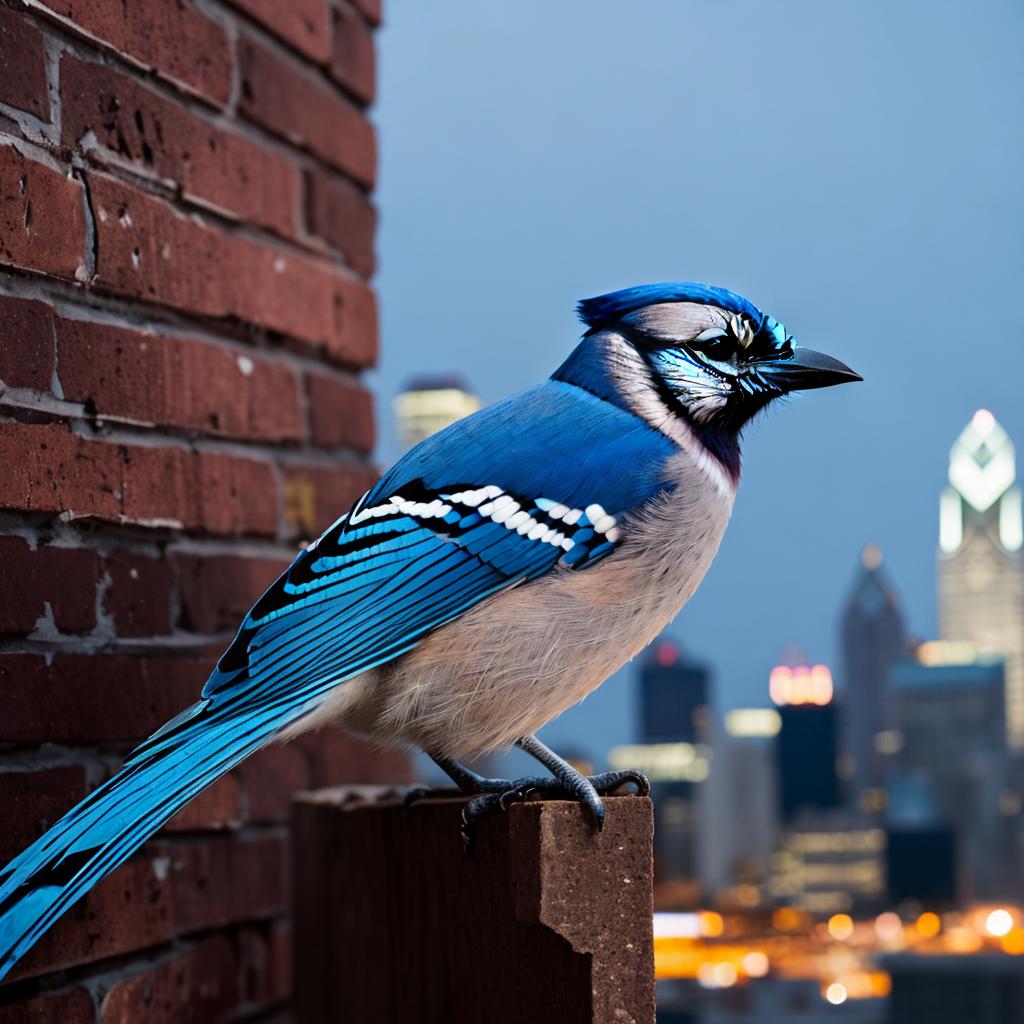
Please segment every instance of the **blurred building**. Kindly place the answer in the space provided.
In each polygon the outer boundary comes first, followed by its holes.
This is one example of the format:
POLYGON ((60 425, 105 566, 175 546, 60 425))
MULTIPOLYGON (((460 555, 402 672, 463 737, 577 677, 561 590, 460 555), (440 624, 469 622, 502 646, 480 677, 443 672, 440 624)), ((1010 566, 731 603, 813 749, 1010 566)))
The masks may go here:
POLYGON ((883 965, 889 971, 892 981, 887 1020, 891 1024, 1018 1024, 1024 1020, 1024 958, 995 953, 968 956, 903 954, 886 957, 883 965))
POLYGON ((890 735, 889 818, 894 824, 925 826, 948 825, 955 829, 963 862, 962 897, 1004 898, 1015 884, 1006 870, 1012 866, 1015 825, 1005 813, 1005 794, 1010 780, 1006 741, 1004 667, 1001 655, 978 652, 970 644, 933 642, 920 645, 915 653, 897 662, 892 671, 892 731, 890 735))
POLYGON ((481 405, 480 400, 468 390, 461 378, 455 375, 434 377, 426 376, 415 378, 395 397, 393 406, 401 439, 406 448, 410 448, 450 424, 478 410, 481 405))
POLYGON ((948 909, 957 905, 958 885, 957 837, 953 829, 943 824, 930 827, 887 828, 886 833, 886 877, 889 906, 899 906, 909 901, 931 911, 948 909))
POLYGON ((663 892, 675 893, 667 897, 675 906, 695 905, 700 896, 700 860, 699 849, 702 791, 710 771, 710 673, 707 667, 684 656, 677 644, 663 639, 655 642, 641 659, 638 685, 640 733, 640 743, 612 749, 608 759, 613 768, 634 767, 644 770, 651 782, 655 809, 655 873, 663 892))
POLYGON ((804 810, 831 810, 839 807, 841 802, 838 772, 837 711, 830 669, 823 665, 780 665, 773 669, 770 678, 770 696, 779 709, 780 727, 776 742, 776 765, 778 804, 781 818, 785 823, 804 810))
POLYGON ((882 553, 875 545, 869 545, 862 553, 861 564, 841 618, 841 641, 844 685, 843 748, 848 761, 852 797, 857 798, 866 792, 878 790, 884 783, 884 755, 879 749, 878 736, 888 731, 890 669, 904 651, 905 639, 903 619, 895 593, 882 570, 882 553))
POLYGON ((778 851, 774 857, 770 891, 776 903, 798 907, 819 917, 841 912, 860 914, 874 913, 884 907, 886 892, 886 833, 875 822, 854 812, 844 810, 822 811, 806 810, 784 827, 778 851))
POLYGON ((954 443, 950 453, 949 485, 941 496, 938 568, 940 632, 943 640, 973 643, 978 649, 999 652, 1005 657, 1006 727, 1011 748, 1024 748, 1024 525, 1022 521, 1021 492, 1016 482, 1014 444, 989 411, 980 409, 954 443))
POLYGON ((763 903, 778 838, 778 802, 775 763, 775 741, 781 727, 779 710, 768 708, 737 708, 725 713, 724 734, 715 736, 713 765, 707 788, 706 815, 702 820, 707 839, 702 870, 706 890, 713 892, 719 905, 748 909, 763 903))

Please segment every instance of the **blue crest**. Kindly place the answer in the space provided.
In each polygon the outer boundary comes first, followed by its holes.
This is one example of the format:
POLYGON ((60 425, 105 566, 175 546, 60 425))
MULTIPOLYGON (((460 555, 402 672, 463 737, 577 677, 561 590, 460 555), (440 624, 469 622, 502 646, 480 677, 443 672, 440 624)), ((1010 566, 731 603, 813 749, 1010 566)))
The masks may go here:
POLYGON ((774 335, 778 344, 783 344, 787 336, 784 326, 742 296, 726 289, 696 282, 670 281, 632 287, 582 300, 577 304, 577 313, 588 329, 599 329, 609 325, 628 313, 651 304, 682 301, 713 305, 738 315, 747 315, 762 329, 774 335))

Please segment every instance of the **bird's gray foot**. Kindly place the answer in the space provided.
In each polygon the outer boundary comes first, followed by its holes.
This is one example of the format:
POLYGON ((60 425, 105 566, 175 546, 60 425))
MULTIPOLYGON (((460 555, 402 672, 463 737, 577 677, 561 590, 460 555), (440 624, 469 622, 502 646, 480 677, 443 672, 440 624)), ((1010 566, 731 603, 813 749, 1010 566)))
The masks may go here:
POLYGON ((625 785, 634 784, 638 795, 649 796, 650 787, 646 776, 636 771, 623 771, 607 772, 588 777, 581 774, 566 764, 567 771, 561 771, 558 777, 525 778, 517 780, 501 791, 484 792, 467 802, 463 809, 461 819, 461 834, 466 855, 472 855, 477 823, 482 817, 497 811, 507 811, 512 804, 536 797, 543 799, 558 799, 575 798, 586 805, 597 830, 602 829, 605 811, 601 796, 614 792, 625 785))

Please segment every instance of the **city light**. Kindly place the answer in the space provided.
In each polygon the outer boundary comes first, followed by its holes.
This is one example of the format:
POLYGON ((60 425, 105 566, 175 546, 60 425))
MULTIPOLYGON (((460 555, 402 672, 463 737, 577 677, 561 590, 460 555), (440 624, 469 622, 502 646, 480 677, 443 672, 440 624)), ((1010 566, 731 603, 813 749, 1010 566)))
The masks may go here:
POLYGON ((777 711, 771 708, 739 708, 728 711, 725 715, 725 727, 728 734, 736 738, 770 738, 776 736, 781 728, 781 717, 777 711))
POLYGON ((746 975, 751 978, 759 978, 764 977, 768 974, 770 967, 770 962, 768 956, 761 951, 755 950, 744 955, 741 964, 743 970, 746 975))
POLYGON ((654 938, 684 938, 691 939, 696 938, 701 934, 699 917, 696 913, 664 912, 656 912, 653 916, 654 920, 653 929, 654 938))
POLYGON ((828 667, 822 664, 793 666, 781 665, 775 667, 769 675, 769 693, 772 700, 777 706, 806 704, 823 706, 830 703, 834 694, 832 675, 828 667))
POLYGON ((884 912, 875 919, 875 931, 881 942, 890 943, 903 936, 903 926, 900 918, 895 912, 884 912))
POLYGON ((924 939, 931 939, 938 935, 942 929, 942 922, 940 917, 936 914, 927 910, 919 916, 915 923, 915 929, 918 935, 924 939))
POLYGON ((838 913, 829 918, 827 925, 830 936, 838 941, 844 941, 850 938, 854 931, 854 923, 851 917, 847 914, 843 913, 838 913))
POLYGON ((999 938, 1006 936, 1010 933, 1014 926, 1014 920, 1012 915, 1005 909, 1000 908, 991 911, 987 916, 985 920, 985 930, 989 935, 999 938))
POLYGON ((699 915, 700 934, 705 937, 718 937, 722 935, 724 931, 724 921, 721 914, 714 911, 703 911, 699 915))
POLYGON ((636 769, 643 772, 652 782, 673 781, 701 782, 707 778, 710 771, 710 751, 706 747, 685 742, 671 743, 629 744, 613 747, 608 754, 608 760, 611 767, 617 770, 636 769))
POLYGON ((842 983, 834 982, 828 986, 825 994, 828 1002, 833 1005, 840 1005, 847 1001, 848 994, 846 988, 842 983))

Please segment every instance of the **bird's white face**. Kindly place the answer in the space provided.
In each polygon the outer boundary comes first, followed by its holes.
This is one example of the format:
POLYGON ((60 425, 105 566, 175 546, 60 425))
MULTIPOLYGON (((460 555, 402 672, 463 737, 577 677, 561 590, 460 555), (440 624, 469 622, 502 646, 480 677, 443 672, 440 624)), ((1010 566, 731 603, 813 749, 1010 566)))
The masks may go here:
POLYGON ((772 323, 773 329, 750 318, 713 305, 688 302, 666 302, 645 306, 622 317, 619 327, 640 352, 669 404, 681 406, 687 417, 699 424, 723 423, 738 427, 759 409, 784 391, 758 372, 759 365, 792 357, 793 347, 782 326, 772 323))

